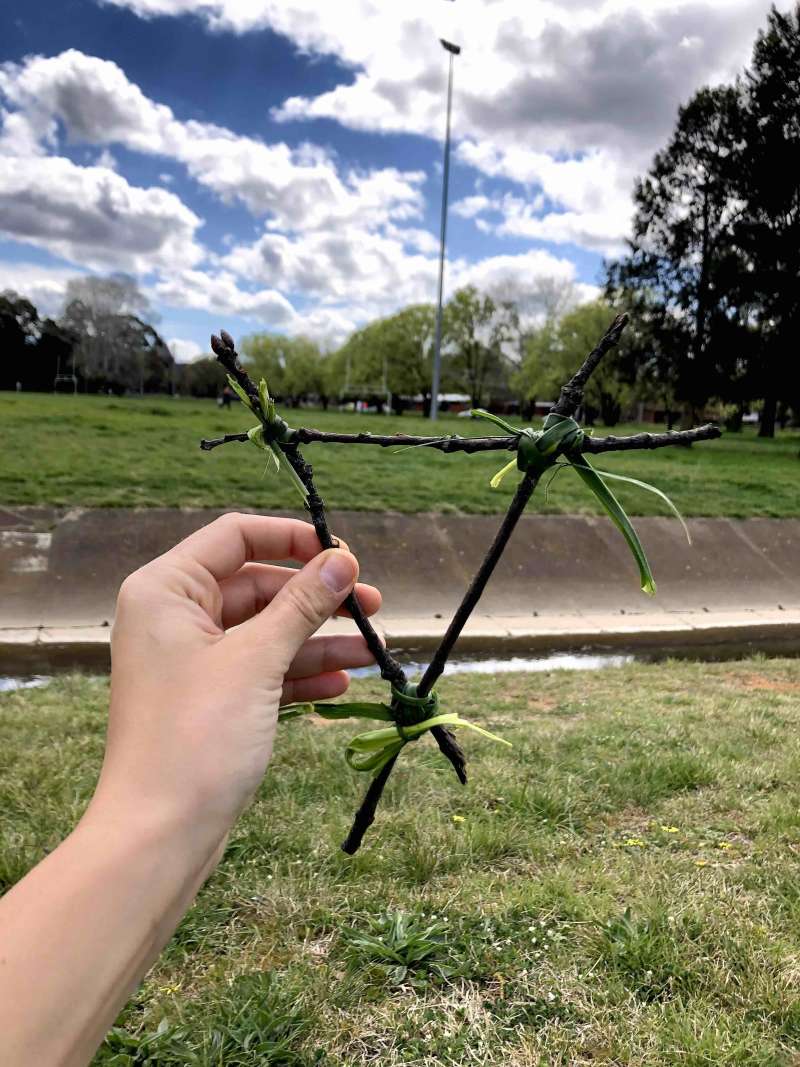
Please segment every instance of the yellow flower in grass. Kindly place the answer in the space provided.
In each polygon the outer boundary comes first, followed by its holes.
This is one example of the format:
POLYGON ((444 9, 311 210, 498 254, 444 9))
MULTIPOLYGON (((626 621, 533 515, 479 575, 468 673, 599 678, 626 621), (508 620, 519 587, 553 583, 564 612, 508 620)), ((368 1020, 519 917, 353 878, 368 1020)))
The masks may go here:
POLYGON ((667 825, 662 825, 661 828, 662 831, 669 834, 674 834, 679 833, 679 828, 675 826, 667 825))
POLYGON ((465 817, 457 814, 452 814, 452 821, 455 823, 462 823, 465 821, 465 817))
POLYGON ((636 837, 630 837, 625 840, 625 845, 631 847, 646 847, 646 842, 642 838, 636 837))

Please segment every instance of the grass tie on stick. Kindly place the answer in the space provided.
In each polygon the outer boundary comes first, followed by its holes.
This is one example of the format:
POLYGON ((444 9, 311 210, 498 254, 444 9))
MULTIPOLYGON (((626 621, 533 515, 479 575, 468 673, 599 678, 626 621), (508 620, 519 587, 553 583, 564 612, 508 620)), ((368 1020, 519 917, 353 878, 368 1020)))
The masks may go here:
POLYGON ((549 471, 571 466, 625 538, 637 563, 642 591, 653 596, 657 589, 643 546, 624 509, 606 483, 606 479, 620 480, 657 494, 689 530, 674 505, 660 490, 639 480, 596 470, 588 461, 587 454, 655 449, 719 438, 720 428, 709 424, 692 430, 656 434, 644 433, 625 438, 594 438, 587 434, 574 418, 582 404, 585 385, 605 354, 616 345, 629 319, 619 316, 575 374, 562 388, 559 399, 540 430, 516 428, 501 418, 479 409, 471 413, 502 428, 506 435, 477 438, 329 433, 307 428, 292 429, 278 413, 264 380, 257 387, 240 365, 232 337, 223 331, 210 339, 212 348, 228 375, 229 384, 259 423, 249 431, 200 442, 205 452, 232 442, 249 442, 268 453, 276 473, 286 473, 301 496, 323 549, 338 547, 327 524, 325 506, 313 480, 313 470, 300 451, 300 445, 311 443, 372 445, 386 448, 430 447, 446 453, 505 451, 516 455, 490 482, 495 489, 515 467, 523 475, 496 535, 420 681, 415 686, 408 681, 402 666, 385 648, 353 592, 343 601, 391 688, 389 703, 295 704, 281 709, 278 720, 285 722, 313 712, 330 721, 348 718, 368 719, 388 725, 356 735, 345 749, 345 760, 354 770, 374 775, 342 847, 349 855, 357 851, 374 817, 385 786, 404 747, 430 733, 462 783, 466 784, 466 760, 453 731, 464 727, 504 744, 509 743, 476 724, 461 718, 457 711, 440 710, 435 686, 466 623, 478 603, 540 479, 549 471))

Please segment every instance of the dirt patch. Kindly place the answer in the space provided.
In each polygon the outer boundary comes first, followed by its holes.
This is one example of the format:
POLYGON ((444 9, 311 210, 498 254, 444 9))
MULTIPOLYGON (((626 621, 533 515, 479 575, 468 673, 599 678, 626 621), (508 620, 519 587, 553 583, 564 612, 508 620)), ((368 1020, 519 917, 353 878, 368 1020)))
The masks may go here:
POLYGON ((735 681, 735 685, 740 685, 747 689, 784 693, 800 692, 800 682, 793 682, 785 680, 775 679, 759 674, 749 674, 735 681))

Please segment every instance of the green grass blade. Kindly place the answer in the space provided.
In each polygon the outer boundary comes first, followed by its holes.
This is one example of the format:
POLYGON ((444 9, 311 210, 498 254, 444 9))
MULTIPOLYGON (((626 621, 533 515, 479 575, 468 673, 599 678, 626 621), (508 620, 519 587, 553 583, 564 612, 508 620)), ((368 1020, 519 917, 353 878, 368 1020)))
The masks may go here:
POLYGON ((505 466, 491 479, 490 484, 491 488, 496 489, 500 486, 505 477, 513 470, 517 469, 517 461, 516 457, 505 466))
POLYGON ((575 461, 567 457, 575 470, 603 507, 607 514, 623 535, 630 548, 639 569, 642 592, 653 597, 656 593, 656 584, 648 561, 639 537, 618 500, 595 470, 587 463, 575 461))
MULTIPOLYGON (((604 479, 608 478, 627 483, 650 492, 662 499, 670 509, 681 524, 689 545, 692 544, 691 534, 684 518, 672 500, 662 491, 651 484, 628 476, 624 476, 604 471, 598 471, 594 468, 587 468, 593 470, 604 479)), ((577 468, 583 464, 572 463, 577 468)))
POLYGON ((492 422, 513 436, 519 436, 521 431, 500 417, 482 409, 470 409, 470 415, 474 418, 481 418, 492 422))
POLYGON ((305 485, 289 462, 285 458, 278 444, 274 442, 270 442, 270 448, 277 461, 278 469, 283 466, 301 497, 305 505, 308 498, 308 492, 305 485))
POLYGON ((227 375, 227 380, 229 385, 239 398, 242 403, 255 415, 258 415, 254 408, 252 401, 245 391, 241 386, 231 375, 227 375))

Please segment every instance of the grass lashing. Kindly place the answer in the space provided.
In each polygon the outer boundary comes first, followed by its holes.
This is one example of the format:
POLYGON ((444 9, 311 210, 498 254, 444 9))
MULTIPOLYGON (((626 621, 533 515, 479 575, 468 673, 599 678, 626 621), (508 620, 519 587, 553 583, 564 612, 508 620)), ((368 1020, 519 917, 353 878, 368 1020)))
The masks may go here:
MULTIPOLYGON (((800 661, 758 659, 725 665, 672 663, 575 673, 444 678, 442 696, 515 742, 511 752, 470 735, 468 749, 479 774, 467 789, 458 788, 429 740, 419 741, 389 785, 385 806, 364 849, 351 859, 337 848, 362 785, 358 775, 342 773, 341 750, 354 725, 305 719, 281 725, 275 759, 255 802, 236 827, 225 857, 94 1061, 103 1065, 265 1065, 351 1067, 412 1065, 586 1065, 791 1067, 800 1052, 800 817, 796 800, 800 760, 800 661)), ((74 675, 42 688, 0 695, 0 875, 6 888, 68 832, 88 800, 102 754, 108 683, 74 675)), ((371 680, 354 682, 353 697, 375 700, 382 686, 371 680)))
MULTIPOLYGON (((0 462, 0 500, 5 505, 46 504, 65 506, 192 506, 297 509, 299 501, 292 485, 264 470, 267 461, 247 445, 233 446, 210 453, 200 453, 200 438, 240 431, 243 427, 241 409, 219 410, 212 401, 152 397, 123 399, 98 396, 71 397, 0 392, 0 420, 4 433, 0 462), (22 463, 23 455, 35 456, 35 462, 22 463)), ((494 454, 446 456, 429 449, 410 449, 397 456, 391 449, 310 445, 303 448, 314 469, 320 491, 330 507, 372 511, 493 513, 505 511, 516 479, 493 492, 488 485, 504 455, 494 454)), ((646 456, 646 479, 661 488, 686 516, 795 517, 800 515, 800 497, 796 492, 800 432, 786 431, 773 440, 759 440, 751 428, 741 434, 727 434, 711 448, 665 449, 646 456)), ((361 416, 311 410, 285 411, 293 424, 341 432, 428 433, 431 423, 414 414, 401 417, 361 416)), ((586 495, 573 471, 564 471, 558 477, 547 498, 537 499, 536 510, 546 513, 601 514, 598 504, 586 495)), ((667 507, 650 494, 626 485, 618 492, 630 515, 670 514, 667 507)), ((642 458, 633 453, 605 455, 600 466, 612 473, 634 477, 642 472, 642 458)), ((484 423, 443 415, 436 432, 485 435, 484 423)), ((662 427, 615 427, 615 435, 662 427)))

